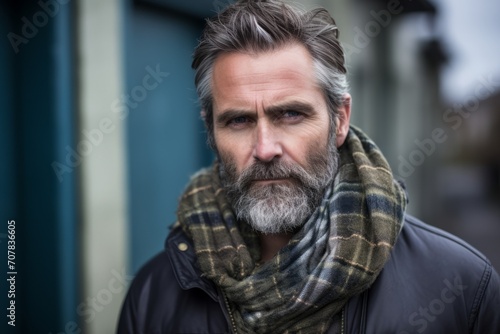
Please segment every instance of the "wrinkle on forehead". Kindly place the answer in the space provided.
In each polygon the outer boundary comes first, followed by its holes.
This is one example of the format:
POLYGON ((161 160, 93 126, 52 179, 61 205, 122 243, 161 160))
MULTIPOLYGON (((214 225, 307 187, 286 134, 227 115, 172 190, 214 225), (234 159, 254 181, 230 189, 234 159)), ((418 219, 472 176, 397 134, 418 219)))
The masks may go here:
MULTIPOLYGON (((217 106, 220 102, 235 103, 242 102, 258 95, 260 100, 272 100, 294 96, 300 96, 301 91, 316 90, 320 93, 320 89, 316 84, 313 62, 312 58, 306 48, 299 44, 293 44, 278 50, 259 54, 231 53, 220 55, 215 62, 213 76, 213 88, 214 102, 217 106)), ((224 109, 225 106, 218 106, 224 109)))

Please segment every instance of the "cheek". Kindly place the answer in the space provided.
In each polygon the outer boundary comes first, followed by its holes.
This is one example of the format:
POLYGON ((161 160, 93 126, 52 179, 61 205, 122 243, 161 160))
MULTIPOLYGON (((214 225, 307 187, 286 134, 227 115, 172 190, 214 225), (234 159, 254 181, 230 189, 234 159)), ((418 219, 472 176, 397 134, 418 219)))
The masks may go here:
POLYGON ((240 173, 246 167, 245 164, 248 149, 246 149, 244 145, 240 145, 240 143, 236 141, 217 140, 217 137, 215 143, 216 152, 218 156, 226 166, 232 165, 230 166, 235 169, 235 172, 240 173))
POLYGON ((306 164, 307 156, 313 151, 324 151, 328 146, 330 135, 330 125, 325 126, 314 126, 299 132, 292 133, 289 137, 287 148, 288 153, 291 157, 302 165, 306 164))

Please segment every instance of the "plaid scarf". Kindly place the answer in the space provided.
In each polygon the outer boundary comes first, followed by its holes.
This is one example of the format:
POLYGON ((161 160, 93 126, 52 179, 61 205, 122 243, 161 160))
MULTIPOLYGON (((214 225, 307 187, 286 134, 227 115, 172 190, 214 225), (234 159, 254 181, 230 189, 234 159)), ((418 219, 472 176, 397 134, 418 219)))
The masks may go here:
POLYGON ((227 299, 238 333, 315 333, 326 332, 332 323, 332 318, 339 313, 349 299, 365 290, 374 282, 387 260, 402 227, 406 202, 405 192, 394 180, 388 164, 380 151, 372 141, 358 129, 351 127, 345 143, 340 150, 340 166, 335 178, 326 190, 321 204, 290 241, 275 257, 262 265, 257 265, 260 254, 257 234, 246 223, 237 221, 220 182, 217 163, 210 169, 203 170, 193 177, 181 199, 178 210, 179 223, 193 241, 200 268, 205 275, 219 286, 227 299))

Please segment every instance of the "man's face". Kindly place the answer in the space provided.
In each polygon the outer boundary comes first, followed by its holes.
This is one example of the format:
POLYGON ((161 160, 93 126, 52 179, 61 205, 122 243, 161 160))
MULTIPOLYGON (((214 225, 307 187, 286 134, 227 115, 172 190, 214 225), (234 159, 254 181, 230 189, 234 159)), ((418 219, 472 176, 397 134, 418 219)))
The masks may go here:
POLYGON ((330 131, 330 119, 324 95, 316 82, 312 59, 308 51, 300 44, 294 44, 276 51, 254 55, 239 53, 222 54, 216 60, 213 73, 214 123, 214 136, 216 148, 221 162, 222 178, 236 213, 258 230, 265 233, 275 233, 289 231, 301 225, 319 203, 324 189, 337 170, 337 152, 334 144, 339 142, 330 131))

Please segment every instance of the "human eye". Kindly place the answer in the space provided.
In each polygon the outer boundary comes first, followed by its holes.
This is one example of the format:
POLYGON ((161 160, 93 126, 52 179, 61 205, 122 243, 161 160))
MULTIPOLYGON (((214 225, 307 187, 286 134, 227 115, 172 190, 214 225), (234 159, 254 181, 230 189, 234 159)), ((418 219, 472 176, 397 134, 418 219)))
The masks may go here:
POLYGON ((247 117, 241 116, 237 117, 236 117, 229 121, 230 123, 239 124, 244 123, 248 121, 247 117))
POLYGON ((241 128, 248 124, 250 121, 250 119, 248 117, 244 116, 236 116, 238 117, 234 117, 228 120, 226 125, 230 127, 237 128, 241 128))
POLYGON ((295 110, 285 110, 281 115, 281 121, 282 121, 288 124, 295 124, 299 123, 304 119, 304 115, 302 112, 295 110))
POLYGON ((302 113, 301 113, 297 111, 292 110, 288 110, 283 113, 283 117, 288 118, 294 118, 302 116, 302 113))

